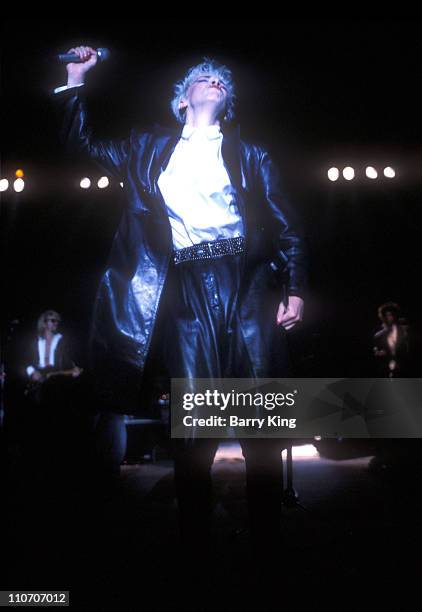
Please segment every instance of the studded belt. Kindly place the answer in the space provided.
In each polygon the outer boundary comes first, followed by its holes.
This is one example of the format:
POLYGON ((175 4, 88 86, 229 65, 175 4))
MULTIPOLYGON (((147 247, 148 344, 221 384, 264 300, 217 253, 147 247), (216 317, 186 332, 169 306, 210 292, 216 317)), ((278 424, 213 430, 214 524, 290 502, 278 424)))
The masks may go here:
POLYGON ((181 249, 174 252, 174 261, 176 265, 186 261, 205 259, 215 259, 227 255, 234 255, 242 253, 245 249, 245 239, 242 235, 238 237, 224 239, 208 242, 204 242, 181 249))

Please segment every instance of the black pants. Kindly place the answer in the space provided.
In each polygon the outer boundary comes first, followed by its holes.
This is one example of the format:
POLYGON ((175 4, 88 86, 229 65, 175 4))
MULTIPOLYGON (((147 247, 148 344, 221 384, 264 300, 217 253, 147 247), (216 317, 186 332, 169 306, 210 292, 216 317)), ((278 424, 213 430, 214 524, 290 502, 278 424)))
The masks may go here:
MULTIPOLYGON (((242 263, 240 254, 215 260, 200 260, 181 263, 171 269, 158 321, 161 352, 160 360, 171 378, 249 378, 255 375, 242 335, 238 313, 239 289, 242 263)), ((281 506, 282 485, 281 440, 267 439, 241 439, 241 444, 246 466, 247 497, 252 540, 257 549, 265 548, 273 542, 278 531, 281 506)), ((176 485, 182 532, 185 542, 202 542, 208 536, 212 509, 211 467, 219 444, 217 439, 198 439, 193 440, 173 440, 176 485)))

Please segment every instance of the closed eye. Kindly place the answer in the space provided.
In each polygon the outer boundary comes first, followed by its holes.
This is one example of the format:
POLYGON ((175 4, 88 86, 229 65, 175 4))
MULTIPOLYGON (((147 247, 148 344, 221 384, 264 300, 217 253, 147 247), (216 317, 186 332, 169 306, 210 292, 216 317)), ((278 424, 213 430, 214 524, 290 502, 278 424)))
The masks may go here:
MULTIPOLYGON (((194 83, 207 82, 209 82, 209 77, 202 77, 195 80, 194 83)), ((227 91, 227 87, 226 86, 223 82, 219 81, 218 84, 221 88, 227 91)))

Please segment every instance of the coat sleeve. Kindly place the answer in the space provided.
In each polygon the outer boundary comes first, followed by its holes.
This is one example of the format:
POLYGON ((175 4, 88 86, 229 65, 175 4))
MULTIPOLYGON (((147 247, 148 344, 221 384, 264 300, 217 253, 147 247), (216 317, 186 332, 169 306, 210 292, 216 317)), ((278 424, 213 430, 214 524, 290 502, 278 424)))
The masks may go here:
POLYGON ((275 164, 266 150, 259 148, 259 163, 258 168, 260 185, 266 202, 269 208, 270 216, 273 225, 272 229, 275 245, 275 255, 278 267, 283 268, 287 285, 287 295, 304 297, 307 284, 307 256, 305 242, 302 229, 297 214, 293 209, 283 191, 279 171, 275 164))
POLYGON ((87 114, 86 103, 84 99, 84 86, 80 87, 73 87, 59 93, 54 94, 53 101, 58 119, 61 141, 68 153, 93 160, 101 166, 110 175, 120 178, 127 162, 130 148, 130 138, 119 141, 109 140, 96 140, 93 136, 87 114))
POLYGON ((29 378, 38 367, 38 338, 31 338, 26 340, 25 344, 23 344, 24 359, 23 360, 24 364, 22 368, 20 368, 21 372, 20 372, 25 378, 29 378))

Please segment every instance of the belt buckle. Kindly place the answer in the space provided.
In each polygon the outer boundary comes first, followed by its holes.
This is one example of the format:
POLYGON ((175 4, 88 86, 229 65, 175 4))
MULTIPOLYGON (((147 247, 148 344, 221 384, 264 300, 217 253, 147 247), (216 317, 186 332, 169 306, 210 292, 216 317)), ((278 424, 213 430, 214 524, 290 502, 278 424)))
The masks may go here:
POLYGON ((221 253, 220 249, 222 245, 222 241, 217 241, 214 243, 208 243, 209 245, 210 256, 213 257, 218 257, 221 253))
POLYGON ((192 247, 190 247, 194 256, 194 258, 210 258, 212 255, 212 251, 211 244, 209 243, 200 243, 199 245, 195 245, 192 247))

